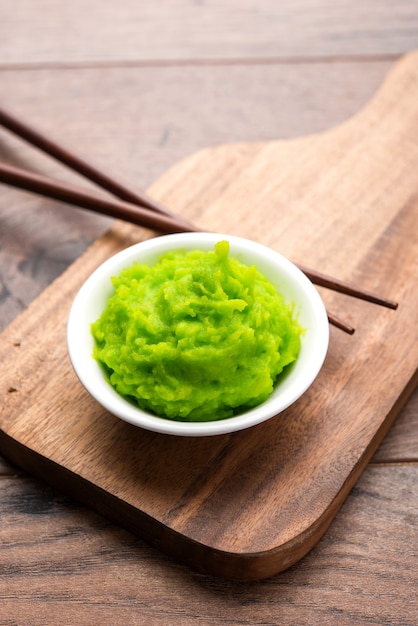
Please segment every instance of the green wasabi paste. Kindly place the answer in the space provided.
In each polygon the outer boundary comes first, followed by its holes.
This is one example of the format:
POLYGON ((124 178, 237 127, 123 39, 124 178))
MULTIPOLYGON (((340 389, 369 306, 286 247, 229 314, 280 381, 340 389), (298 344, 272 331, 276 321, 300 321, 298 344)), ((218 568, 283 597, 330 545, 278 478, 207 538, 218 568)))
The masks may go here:
POLYGON ((229 256, 229 242, 221 241, 215 245, 214 251, 180 251, 165 253, 155 265, 136 264, 124 270, 112 280, 115 290, 100 318, 91 325, 95 342, 93 357, 105 368, 110 383, 116 391, 142 409, 163 417, 180 421, 208 421, 230 417, 260 404, 269 397, 281 372, 298 357, 302 329, 295 317, 292 306, 287 305, 276 289, 254 266, 249 267, 229 256))

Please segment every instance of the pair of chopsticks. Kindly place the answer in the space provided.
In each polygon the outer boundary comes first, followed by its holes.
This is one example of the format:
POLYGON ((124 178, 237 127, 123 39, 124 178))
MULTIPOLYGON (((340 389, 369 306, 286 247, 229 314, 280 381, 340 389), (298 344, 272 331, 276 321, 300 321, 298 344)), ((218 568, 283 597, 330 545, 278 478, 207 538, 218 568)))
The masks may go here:
MULTIPOLYGON (((161 233, 194 232, 201 230, 188 221, 173 213, 144 194, 132 190, 50 139, 4 109, 0 108, 0 125, 12 132, 112 194, 120 200, 108 199, 74 186, 67 185, 50 178, 36 174, 0 162, 0 182, 44 196, 115 218, 127 221, 161 233)), ((397 309, 397 303, 333 278, 299 265, 299 267, 314 284, 351 296, 392 309, 397 309)), ((354 328, 328 311, 329 322, 349 334, 354 334, 354 328)))

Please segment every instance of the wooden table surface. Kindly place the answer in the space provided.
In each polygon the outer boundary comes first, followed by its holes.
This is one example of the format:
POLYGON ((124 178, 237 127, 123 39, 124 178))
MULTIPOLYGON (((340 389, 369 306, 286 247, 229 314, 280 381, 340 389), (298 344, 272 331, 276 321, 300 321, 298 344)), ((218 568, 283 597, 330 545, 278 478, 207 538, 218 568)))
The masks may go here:
MULTIPOLYGON (((366 104, 400 55, 418 47, 418 0, 330 2, 320 0, 279 3, 268 0, 257 2, 185 0, 129 0, 119 4, 106 0, 55 2, 51 0, 0 0, 0 103, 137 189, 144 189, 172 164, 200 148, 222 143, 282 139, 320 132, 347 119, 366 104)), ((418 392, 414 393, 322 540, 304 559, 288 570, 262 582, 242 583, 225 581, 198 574, 168 559, 139 539, 22 472, 0 457, 0 624, 162 624, 281 624, 359 624, 416 625, 417 617, 418 392)), ((4 328, 109 226, 111 220, 0 185, 0 330, 4 328)), ((78 184, 86 182, 0 128, 0 159, 78 184)))

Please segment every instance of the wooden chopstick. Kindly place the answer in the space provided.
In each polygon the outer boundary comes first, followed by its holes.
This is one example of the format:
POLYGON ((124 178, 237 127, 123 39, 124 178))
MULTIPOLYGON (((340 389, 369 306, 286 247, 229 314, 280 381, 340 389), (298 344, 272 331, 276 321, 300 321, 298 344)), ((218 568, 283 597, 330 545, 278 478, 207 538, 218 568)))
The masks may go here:
MULTIPOLYGON (((100 213, 121 219, 165 233, 182 232, 197 232, 198 228, 183 218, 169 211, 143 194, 132 191, 122 184, 55 142, 17 118, 4 109, 0 107, 0 124, 38 148, 123 200, 122 202, 104 198, 75 187, 67 185, 43 176, 31 173, 16 167, 0 163, 0 182, 31 191, 38 194, 56 199, 100 213)), ((299 267, 313 283, 358 298, 393 309, 397 309, 397 303, 383 298, 375 294, 359 289, 339 280, 301 266, 299 267)), ((354 333, 354 328, 332 314, 328 313, 330 323, 350 334, 354 333)))
POLYGON ((144 207, 176 219, 176 221, 181 221, 190 226, 189 222, 180 216, 176 215, 150 198, 146 194, 134 191, 110 175, 99 170, 95 166, 49 138, 47 136, 15 116, 4 108, 0 107, 0 124, 7 129, 70 168, 122 200, 140 206, 144 207))
POLYGON ((298 265, 299 269, 304 272, 311 281, 317 285, 354 297, 391 309, 396 310, 398 306, 398 303, 388 299, 383 298, 377 294, 356 288, 342 281, 317 272, 318 271, 313 272, 307 268, 299 264, 298 265))
POLYGON ((77 187, 68 185, 50 178, 37 174, 0 162, 0 182, 44 196, 66 202, 66 203, 130 222, 162 233, 193 232, 199 230, 193 226, 189 226, 182 221, 168 215, 124 201, 102 197, 77 187))

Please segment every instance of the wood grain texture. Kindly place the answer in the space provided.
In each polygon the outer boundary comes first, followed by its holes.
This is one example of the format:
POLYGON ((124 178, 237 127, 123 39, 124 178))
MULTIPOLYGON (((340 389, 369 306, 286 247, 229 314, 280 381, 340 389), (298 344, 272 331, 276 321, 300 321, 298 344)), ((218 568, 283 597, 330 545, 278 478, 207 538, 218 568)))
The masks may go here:
MULTIPOLYGON (((127 0, 112 17, 111 38, 115 60, 104 61, 99 54, 108 55, 109 16, 95 9, 95 1, 83 5, 83 13, 71 12, 73 4, 0 0, 0 29, 2 102, 74 147, 135 185, 146 187, 173 162, 201 147, 234 141, 271 140, 321 131, 347 118, 364 104, 384 75, 391 56, 416 46, 416 2, 325 3, 321 0, 297 2, 240 3, 239 10, 249 15, 258 32, 234 29, 235 18, 218 25, 221 35, 217 52, 214 32, 200 38, 194 50, 183 41, 189 61, 175 61, 177 45, 170 25, 155 32, 158 21, 133 27, 125 15, 137 15, 144 2, 127 0), (116 60, 149 44, 161 53, 161 60, 116 60), (257 9, 282 13, 287 29, 256 17, 257 9), (95 30, 84 37, 83 26, 86 12, 96 15, 95 30), (281 57, 253 57, 272 45, 281 57), (209 62, 209 54, 231 54, 229 63, 220 56, 209 62), (343 58, 349 49, 358 60, 348 64, 343 58), (333 52, 318 64, 318 50, 333 52), (257 49, 246 44, 257 37, 257 49), (66 10, 65 24, 58 14, 66 10), (139 32, 146 38, 138 43, 139 32)), ((368 468, 330 528, 311 554, 286 572, 261 583, 229 583, 190 573, 115 527, 104 533, 101 519, 81 510, 35 481, 15 480, 13 499, 0 495, 0 520, 8 519, 8 531, 0 537, 7 547, 2 551, 0 571, 0 622, 7 624, 85 623, 168 624, 353 624, 416 625, 417 608, 415 599, 417 554, 410 546, 404 514, 415 501, 416 475, 409 479, 385 463, 401 462, 406 473, 414 469, 407 460, 416 458, 418 401, 415 393, 378 450, 379 467, 368 468), (6 535, 19 519, 18 528, 9 542, 6 535)), ((0 217, 0 328, 4 328, 26 305, 108 227, 96 217, 1 188, 0 217)), ((18 154, 28 166, 41 171, 68 176, 45 159, 0 134, 0 152, 12 163, 18 154)), ((180 11, 173 19, 189 25, 198 8, 215 11, 215 2, 169 2, 180 11)), ((16 468, 0 461, 5 473, 13 476, 16 468)), ((232 4, 222 3, 220 17, 232 4)))
MULTIPOLYGON (((323 135, 294 141, 233 145, 207 149, 177 164, 152 187, 153 192, 172 207, 180 203, 187 207, 187 215, 203 226, 256 238, 299 260, 377 290, 388 290, 403 303, 398 312, 374 311, 355 301, 349 307, 360 328, 356 340, 333 334, 332 348, 320 378, 297 406, 267 424, 233 436, 190 441, 157 436, 128 426, 106 414, 80 390, 67 362, 60 373, 60 394, 53 373, 66 360, 63 337, 67 309, 77 286, 104 257, 147 233, 120 223, 81 258, 26 313, 2 335, 2 355, 14 350, 15 360, 3 382, 2 450, 47 479, 61 481, 84 501, 89 500, 102 511, 126 516, 120 521, 200 569, 230 577, 261 578, 289 566, 317 542, 414 386, 417 365, 416 342, 416 240, 413 236, 417 210, 416 173, 418 153, 413 137, 418 124, 417 99, 417 55, 411 55, 397 66, 373 103, 353 120, 323 135), (270 205, 275 205, 281 217, 278 230, 271 229, 270 205), (46 330, 39 324, 45 310, 50 311, 46 330), (402 115, 392 104, 402 102, 402 115), (338 214, 338 238, 333 224, 338 214), (76 419, 68 421, 68 406, 76 419), (376 370, 370 366, 377 361, 382 365, 376 370)), ((338 303, 334 295, 326 299, 338 303)))
POLYGON ((270 0, 243 3, 238 0, 199 2, 191 0, 163 0, 157 3, 150 0, 116 4, 111 0, 89 1, 87 10, 84 0, 74 0, 69 4, 47 0, 38 0, 36 4, 28 0, 19 0, 12 11, 8 10, 8 0, 1 0, 0 5, 0 56, 2 63, 15 64, 66 64, 77 63, 158 61, 165 60, 233 59, 380 54, 397 54, 417 47, 418 19, 415 0, 401 0, 395 4, 387 0, 377 3, 372 0, 354 0, 350 3, 319 1, 313 3, 277 2, 270 0))
POLYGON ((418 462, 418 388, 412 395, 409 401, 394 424, 388 436, 382 442, 372 460, 374 463, 413 462, 418 462))
MULTIPOLYGON (((57 70, 49 69, 10 71, 0 70, 3 91, 1 104, 66 145, 135 185, 146 188, 173 163, 199 149, 214 145, 243 141, 247 142, 273 140, 320 132, 345 120, 365 105, 381 82, 393 63, 387 60, 361 62, 284 64, 231 66, 213 63, 200 67, 161 66, 148 68, 112 67, 57 70)), ((34 168, 47 174, 68 177, 69 172, 12 136, 2 128, 0 136, 0 155, 15 164, 34 168)))
MULTIPOLYGON (((85 70, 0 72, 3 90, 2 103, 59 141, 126 181, 135 188, 145 188, 173 163, 206 146, 239 141, 254 141, 293 137, 305 133, 319 132, 346 119, 360 109, 372 95, 390 67, 389 62, 365 62, 361 63, 252 66, 227 68, 215 65, 198 68, 165 67, 148 69, 108 68, 85 70), (324 89, 318 91, 317 84, 322 81, 324 89), (120 99, 122 89, 127 97, 120 99)), ((4 329, 37 295, 110 226, 109 220, 1 186, 0 233, 0 329, 4 329)), ((0 128, 0 158, 8 162, 76 184, 86 184, 82 179, 0 128)))
MULTIPOLYGON (((256 64, 226 67, 216 64, 185 68, 175 66, 144 68, 139 72, 134 68, 96 68, 59 72, 52 69, 0 71, 3 88, 2 102, 58 139, 137 188, 145 188, 173 163, 211 142, 215 144, 242 140, 253 141, 295 137, 301 134, 320 132, 349 118, 369 100, 389 69, 390 61, 365 61, 357 62, 278 64, 256 64), (127 97, 120 99, 121 88, 127 97)), ((110 226, 110 220, 35 197, 3 186, 1 190, 0 227, 0 330, 4 329, 47 286, 57 277, 97 238, 110 226)), ((417 458, 417 440, 418 398, 415 394, 389 434, 374 459, 391 461, 417 458)), ((86 182, 0 129, 0 156, 7 161, 78 184, 86 182)))
POLYGON ((249 583, 225 581, 195 573, 166 559, 142 542, 37 481, 9 479, 0 480, 0 500, 2 504, 2 523, 0 527, 0 621, 38 626, 49 624, 100 624, 104 626, 150 624, 157 626, 203 624, 207 626, 263 624, 267 626, 311 626, 315 624, 346 626, 377 624, 381 626, 415 626, 417 607, 415 590, 418 583, 416 564, 416 513, 418 466, 368 467, 327 533, 314 549, 296 566, 265 581, 249 583))

